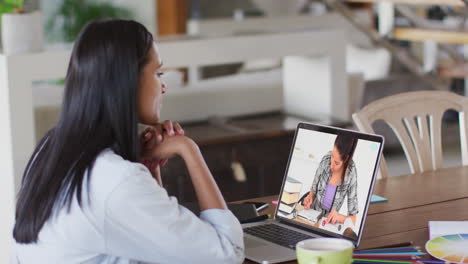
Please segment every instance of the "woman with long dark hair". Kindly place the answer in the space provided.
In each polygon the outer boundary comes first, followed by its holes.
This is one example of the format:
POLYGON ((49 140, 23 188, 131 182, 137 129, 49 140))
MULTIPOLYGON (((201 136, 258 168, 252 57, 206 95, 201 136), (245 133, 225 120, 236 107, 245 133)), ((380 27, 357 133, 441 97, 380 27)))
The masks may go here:
POLYGON ((310 191, 303 201, 304 208, 307 209, 311 208, 323 212, 327 215, 327 219, 326 223, 344 223, 349 217, 355 225, 358 210, 357 187, 357 174, 355 165, 352 159, 357 143, 357 138, 347 133, 337 134, 334 145, 333 150, 325 155, 322 159, 316 171, 314 180, 310 191), (345 199, 347 196, 348 215, 344 215, 339 213, 345 199))
POLYGON ((229 210, 196 144, 184 134, 179 124, 167 121, 160 125, 159 119, 162 96, 166 88, 160 78, 162 63, 159 52, 151 34, 140 23, 123 20, 103 20, 90 23, 83 29, 74 45, 66 77, 63 106, 57 125, 47 133, 37 146, 25 170, 16 208, 16 222, 13 231, 15 260, 20 263, 240 263, 244 257, 241 225, 229 210), (169 197, 161 182, 159 166, 174 156, 182 157, 188 169, 202 212, 199 218, 178 203, 175 198, 169 197), (139 123, 152 126, 140 136, 137 131, 139 123))

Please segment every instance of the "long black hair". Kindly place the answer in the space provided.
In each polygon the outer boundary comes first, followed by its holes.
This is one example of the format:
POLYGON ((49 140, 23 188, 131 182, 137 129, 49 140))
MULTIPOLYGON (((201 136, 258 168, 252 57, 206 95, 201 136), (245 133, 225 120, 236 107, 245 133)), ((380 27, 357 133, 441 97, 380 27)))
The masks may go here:
POLYGON ((59 120, 55 127, 48 132, 37 146, 25 169, 16 207, 16 223, 12 234, 18 243, 33 243, 37 242, 39 232, 44 224, 51 216, 55 209, 67 206, 68 210, 75 195, 80 206, 82 206, 82 190, 85 177, 90 177, 90 171, 98 154, 108 147, 126 160, 137 161, 139 157, 139 148, 137 130, 138 119, 137 110, 137 93, 139 78, 143 68, 149 61, 149 52, 153 44, 153 37, 144 26, 134 21, 120 20, 101 20, 89 23, 81 32, 74 45, 65 80, 65 90, 63 104, 59 120))
POLYGON ((335 140, 334 146, 335 146, 339 153, 341 160, 344 162, 343 167, 342 183, 344 183, 345 176, 347 171, 348 171, 350 163, 351 163, 357 143, 357 138, 350 133, 343 132, 339 134, 338 134, 335 140))

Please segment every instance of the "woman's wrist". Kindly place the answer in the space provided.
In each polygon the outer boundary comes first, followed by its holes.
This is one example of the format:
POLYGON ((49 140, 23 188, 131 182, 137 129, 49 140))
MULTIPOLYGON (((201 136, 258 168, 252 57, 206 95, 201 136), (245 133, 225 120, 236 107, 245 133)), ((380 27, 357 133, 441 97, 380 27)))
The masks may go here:
POLYGON ((198 146, 191 138, 184 136, 183 136, 180 144, 178 153, 180 157, 186 161, 192 158, 200 153, 200 150, 198 146))
POLYGON ((347 220, 348 219, 354 220, 353 219, 353 217, 351 216, 346 215, 342 215, 343 219, 342 217, 342 221, 343 225, 347 220))

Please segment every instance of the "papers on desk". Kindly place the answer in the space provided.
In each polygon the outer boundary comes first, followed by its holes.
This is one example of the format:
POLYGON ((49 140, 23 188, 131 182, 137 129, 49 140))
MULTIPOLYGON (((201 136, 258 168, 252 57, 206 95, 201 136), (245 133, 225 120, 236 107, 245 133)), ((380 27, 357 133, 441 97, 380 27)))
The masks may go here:
POLYGON ((289 219, 293 219, 294 218, 294 214, 292 213, 290 213, 288 214, 281 211, 278 211, 277 215, 278 213, 278 217, 279 216, 289 219))
POLYGON ((298 215, 299 216, 305 219, 310 222, 315 223, 317 222, 318 218, 321 214, 321 212, 316 210, 310 209, 306 209, 299 212, 298 215))
POLYGON ((328 218, 323 217, 320 221, 320 228, 327 231, 338 234, 343 234, 344 231, 343 224, 333 224, 329 223, 324 226, 321 224, 328 218))
POLYGON ((375 203, 386 202, 388 201, 388 199, 378 195, 373 194, 371 197, 371 201, 370 202, 371 204, 375 203))
POLYGON ((430 239, 446 235, 459 234, 468 234, 468 221, 429 221, 429 235, 430 239))
POLYGON ((323 221, 327 221, 325 220, 328 218, 324 217, 320 220, 320 228, 325 230, 331 232, 342 235, 347 228, 350 228, 354 230, 354 226, 352 220, 349 218, 347 218, 345 222, 342 224, 338 223, 334 224, 329 223, 324 226, 322 224, 323 221))
POLYGON ((278 209, 280 211, 286 214, 291 214, 293 211, 295 207, 295 204, 289 205, 282 203, 280 203, 278 209))

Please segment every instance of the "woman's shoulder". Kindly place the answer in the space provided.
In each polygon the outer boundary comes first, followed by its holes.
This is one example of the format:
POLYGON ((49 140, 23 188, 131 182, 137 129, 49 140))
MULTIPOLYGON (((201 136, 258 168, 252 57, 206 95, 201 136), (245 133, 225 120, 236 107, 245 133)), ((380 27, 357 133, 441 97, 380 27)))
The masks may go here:
POLYGON ((130 178, 137 178, 134 176, 139 175, 139 178, 151 178, 152 176, 145 166, 139 163, 128 161, 110 149, 105 149, 98 155, 92 168, 90 177, 91 185, 99 188, 100 190, 107 189, 109 192, 117 186, 130 178))
POLYGON ((349 163, 349 167, 348 165, 349 170, 351 170, 355 171, 356 169, 356 165, 353 159, 351 159, 349 163))
POLYGON ((129 176, 138 172, 142 172, 150 175, 150 174, 146 167, 140 163, 126 160, 121 156, 116 153, 111 149, 108 148, 102 151, 97 157, 93 166, 92 173, 94 173, 98 171, 106 175, 108 175, 114 178, 118 175, 120 175, 124 177, 129 176))
POLYGON ((356 178, 357 176, 357 172, 355 163, 353 159, 351 159, 351 161, 349 163, 347 170, 348 175, 350 175, 350 178, 356 178))
POLYGON ((92 169, 92 173, 101 172, 110 172, 104 174, 111 174, 115 175, 124 174, 129 170, 132 169, 132 162, 126 160, 122 157, 114 152, 112 149, 108 148, 104 150, 97 156, 92 169))
POLYGON ((326 153, 322 158, 322 162, 324 161, 328 161, 330 160, 332 155, 332 151, 330 151, 326 153))

